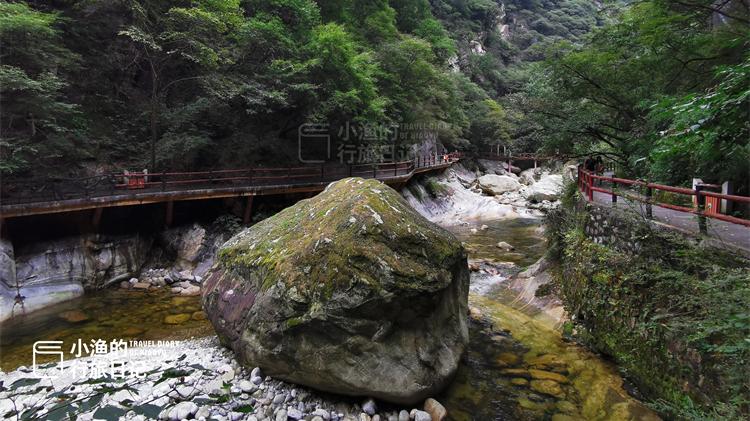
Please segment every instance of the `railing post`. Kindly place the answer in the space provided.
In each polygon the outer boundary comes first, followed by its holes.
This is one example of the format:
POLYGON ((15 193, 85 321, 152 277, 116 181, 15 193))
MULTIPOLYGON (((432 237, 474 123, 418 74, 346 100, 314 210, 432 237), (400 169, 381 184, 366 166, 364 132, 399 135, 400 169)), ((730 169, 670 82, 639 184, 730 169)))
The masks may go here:
POLYGON ((700 233, 707 233, 707 223, 705 215, 705 196, 702 194, 703 186, 702 184, 696 184, 695 189, 696 196, 698 217, 699 229, 700 233))
POLYGON ((162 191, 166 191, 166 177, 164 172, 162 172, 161 175, 162 181, 161 185, 162 189, 162 191))
POLYGON ((653 189, 649 186, 647 184, 646 191, 646 216, 649 220, 653 218, 652 201, 653 193, 653 189))
POLYGON ((376 180, 377 178, 377 164, 373 164, 373 176, 376 180))
POLYGON ((614 204, 618 203, 617 202, 617 195, 615 191, 616 183, 613 181, 610 182, 611 186, 611 202, 614 204))
POLYGON ((320 178, 322 182, 324 179, 324 164, 321 164, 320 171, 320 178))
POLYGON ((593 196, 594 192, 593 189, 593 179, 592 174, 589 174, 588 179, 589 180, 588 187, 588 199, 589 201, 593 201, 593 196))

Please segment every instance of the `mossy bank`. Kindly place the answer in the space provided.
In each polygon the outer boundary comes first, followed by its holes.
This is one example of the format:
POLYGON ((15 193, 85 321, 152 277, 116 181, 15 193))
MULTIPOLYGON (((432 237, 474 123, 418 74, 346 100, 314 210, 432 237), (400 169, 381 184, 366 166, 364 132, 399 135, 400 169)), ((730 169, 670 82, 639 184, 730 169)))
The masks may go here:
POLYGON ((582 201, 571 185, 560 209, 548 215, 550 256, 557 261, 554 286, 572 319, 569 331, 592 348, 612 357, 652 404, 668 418, 683 419, 746 419, 750 410, 750 262, 738 254, 708 246, 699 240, 644 221, 626 211, 599 207, 582 201))

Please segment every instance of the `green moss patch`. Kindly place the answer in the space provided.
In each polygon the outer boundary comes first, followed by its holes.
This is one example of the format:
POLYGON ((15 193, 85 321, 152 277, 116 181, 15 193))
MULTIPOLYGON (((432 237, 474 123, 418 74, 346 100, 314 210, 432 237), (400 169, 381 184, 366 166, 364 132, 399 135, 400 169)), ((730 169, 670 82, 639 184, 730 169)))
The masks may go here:
POLYGON ((637 253, 628 253, 610 245, 597 244, 585 235, 583 225, 588 219, 588 209, 580 206, 565 206, 550 217, 548 233, 552 246, 551 253, 558 263, 556 270, 556 288, 578 328, 579 338, 596 350, 612 356, 626 373, 652 401, 654 407, 670 418, 691 419, 746 419, 750 412, 750 278, 750 265, 747 260, 729 252, 699 245, 680 235, 657 229, 641 221, 621 214, 618 229, 638 233, 642 247, 637 253))

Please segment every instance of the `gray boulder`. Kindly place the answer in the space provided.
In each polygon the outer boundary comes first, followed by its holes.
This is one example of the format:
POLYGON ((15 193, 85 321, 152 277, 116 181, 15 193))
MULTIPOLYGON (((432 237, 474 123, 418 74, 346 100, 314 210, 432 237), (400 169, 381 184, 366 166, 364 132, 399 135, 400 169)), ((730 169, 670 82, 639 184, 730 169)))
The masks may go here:
POLYGON ((377 181, 350 178, 333 183, 318 196, 300 202, 238 234, 224 245, 204 284, 203 306, 222 343, 234 350, 238 359, 247 366, 259 366, 270 376, 325 391, 354 396, 367 396, 402 404, 414 404, 438 393, 452 378, 468 342, 467 305, 469 276, 465 250, 452 234, 430 222, 410 208, 397 192, 377 181))
POLYGON ((522 186, 515 178, 505 175, 486 174, 478 178, 478 182, 479 186, 485 193, 493 195, 498 195, 519 190, 522 186))
POLYGON ((559 174, 549 174, 544 176, 538 181, 528 187, 525 191, 526 199, 532 202, 551 201, 558 200, 562 191, 563 185, 563 177, 559 174))

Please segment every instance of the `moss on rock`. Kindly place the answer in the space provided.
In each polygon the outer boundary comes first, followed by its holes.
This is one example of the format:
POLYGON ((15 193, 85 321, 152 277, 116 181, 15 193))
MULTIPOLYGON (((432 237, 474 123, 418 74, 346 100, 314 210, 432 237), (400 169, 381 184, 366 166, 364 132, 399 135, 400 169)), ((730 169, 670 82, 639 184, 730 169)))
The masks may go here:
POLYGON ((468 270, 465 251, 452 234, 428 221, 412 209, 394 190, 378 181, 349 178, 331 184, 325 191, 313 198, 304 200, 236 235, 224 245, 204 287, 204 307, 219 336, 246 363, 259 365, 270 375, 332 392, 371 396, 402 403, 414 403, 437 392, 452 376, 468 339, 466 321, 468 286, 468 270))

